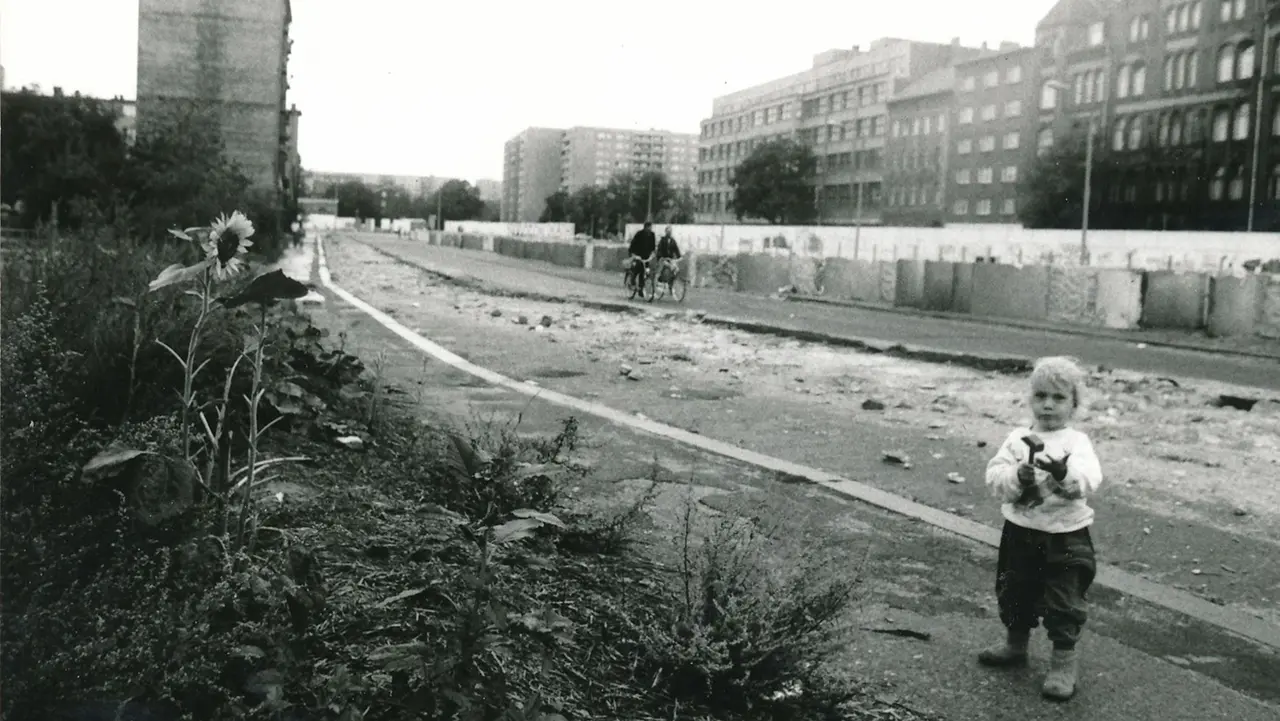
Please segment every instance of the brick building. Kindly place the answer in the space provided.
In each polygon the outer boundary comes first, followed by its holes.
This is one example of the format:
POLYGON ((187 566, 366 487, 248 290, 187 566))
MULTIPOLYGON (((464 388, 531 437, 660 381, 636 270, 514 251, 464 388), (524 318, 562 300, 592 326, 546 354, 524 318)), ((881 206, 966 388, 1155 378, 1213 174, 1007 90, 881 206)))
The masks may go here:
POLYGON ((950 152, 946 191, 945 223, 1017 223, 1019 183, 1035 157, 1033 138, 1041 50, 1004 43, 998 51, 958 63, 955 68, 954 108, 949 143, 950 152))
POLYGON ((696 181, 695 171, 698 142, 698 135, 659 130, 641 131, 609 128, 575 127, 564 131, 561 149, 561 189, 572 192, 586 186, 603 186, 618 172, 642 173, 648 171, 662 171, 673 187, 693 187, 696 181))
POLYGON ((811 69, 713 99, 711 117, 701 123, 696 217, 699 222, 737 222, 732 207, 732 175, 735 169, 759 144, 781 138, 795 138, 810 145, 819 160, 815 194, 823 223, 854 223, 860 194, 863 198, 861 221, 875 223, 881 221, 884 148, 888 131, 888 99, 914 80, 980 51, 960 46, 958 40, 944 45, 883 37, 867 48, 837 49, 815 55, 811 69))
POLYGON ((955 67, 946 67, 928 74, 906 87, 887 103, 890 130, 885 150, 883 222, 887 225, 904 226, 939 226, 944 222, 950 122, 955 92, 955 67))
POLYGON ((229 157, 239 165, 257 187, 281 193, 293 191, 288 186, 298 172, 289 165, 297 160, 290 148, 290 137, 296 138, 297 116, 286 108, 287 64, 290 51, 289 26, 292 20, 290 0, 140 0, 139 17, 137 111, 139 125, 173 111, 185 112, 194 109, 215 116, 229 157))
POLYGON ((1046 50, 1040 101, 1039 142, 1048 145, 1072 132, 1082 134, 1091 122, 1097 128, 1090 226, 1153 229, 1280 230, 1280 108, 1276 107, 1280 80, 1280 3, 1275 0, 1134 0, 1126 3, 1061 0, 1037 26, 1037 44, 1046 50))

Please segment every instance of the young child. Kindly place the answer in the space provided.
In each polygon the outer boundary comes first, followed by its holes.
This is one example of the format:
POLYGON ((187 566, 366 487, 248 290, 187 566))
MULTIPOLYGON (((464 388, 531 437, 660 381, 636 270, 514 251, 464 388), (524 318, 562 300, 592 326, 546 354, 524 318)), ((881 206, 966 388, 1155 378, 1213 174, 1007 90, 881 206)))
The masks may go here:
POLYGON ((1102 483, 1101 466, 1087 435, 1069 426, 1081 403, 1085 374, 1070 358, 1050 357, 1037 360, 1030 378, 1029 406, 1034 418, 1033 425, 1013 430, 986 467, 986 484, 1001 501, 1005 521, 999 546, 996 591, 1001 620, 1007 630, 1007 642, 981 651, 979 661, 988 667, 1026 664, 1029 635, 1042 618, 1053 647, 1050 668, 1042 687, 1044 697, 1065 702, 1074 695, 1077 679, 1077 641, 1087 617, 1086 594, 1096 573, 1095 554, 1089 530, 1094 514, 1087 501, 1102 483), (1044 446, 1032 459, 1031 446, 1023 439, 1034 434, 1044 446))

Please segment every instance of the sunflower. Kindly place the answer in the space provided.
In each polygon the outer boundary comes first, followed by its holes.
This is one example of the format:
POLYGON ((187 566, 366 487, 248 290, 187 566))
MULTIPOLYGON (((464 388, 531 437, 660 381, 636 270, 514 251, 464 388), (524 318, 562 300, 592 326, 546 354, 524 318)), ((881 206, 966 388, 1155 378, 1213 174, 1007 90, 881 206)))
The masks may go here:
POLYGON ((243 258, 253 243, 249 239, 255 232, 252 222, 239 211, 234 211, 229 218, 224 214, 212 223, 207 240, 204 244, 206 255, 217 279, 221 280, 235 275, 244 265, 243 258))

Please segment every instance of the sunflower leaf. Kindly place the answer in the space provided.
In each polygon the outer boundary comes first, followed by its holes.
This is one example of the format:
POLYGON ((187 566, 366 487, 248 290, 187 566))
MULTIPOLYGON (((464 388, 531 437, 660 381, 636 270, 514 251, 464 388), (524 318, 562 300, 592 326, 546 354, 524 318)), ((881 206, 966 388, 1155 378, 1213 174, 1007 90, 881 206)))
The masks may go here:
POLYGON ((229 309, 250 303, 269 304, 277 300, 299 298, 305 296, 309 290, 304 284, 287 276, 280 269, 253 279, 246 288, 234 296, 219 298, 219 302, 229 309))
POLYGON ((208 261, 203 261, 192 266, 185 267, 180 264, 173 264, 164 269, 149 285, 149 291, 153 292, 167 286, 188 281, 198 277, 209 267, 208 261))

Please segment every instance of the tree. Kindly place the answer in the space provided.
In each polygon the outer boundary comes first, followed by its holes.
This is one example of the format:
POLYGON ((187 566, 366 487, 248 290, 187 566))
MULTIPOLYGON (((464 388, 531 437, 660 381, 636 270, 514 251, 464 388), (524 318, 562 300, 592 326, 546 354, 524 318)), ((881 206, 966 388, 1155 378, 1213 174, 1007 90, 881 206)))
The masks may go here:
POLYGON ((739 220, 748 217, 761 218, 772 224, 807 222, 816 216, 813 185, 816 168, 816 158, 809 147, 788 138, 760 145, 737 167, 731 183, 734 193, 732 207, 739 220))
POLYGON ((664 173, 660 171, 646 171, 638 174, 623 172, 613 175, 605 189, 609 219, 618 221, 617 229, 619 233, 625 224, 654 220, 658 222, 669 214, 669 210, 675 203, 676 194, 664 173))
POLYGON ((376 191, 372 188, 359 181, 347 181, 338 185, 334 190, 338 204, 338 215, 342 217, 352 217, 364 219, 380 217, 380 199, 376 191))
POLYGON ((569 216, 575 225, 575 232, 589 234, 595 237, 603 236, 607 231, 610 216, 609 201, 609 195, 607 189, 595 186, 586 186, 574 192, 569 201, 569 216))
POLYGON ((682 186, 676 192, 671 206, 668 210, 664 222, 676 224, 682 224, 693 223, 696 210, 696 199, 692 188, 688 186, 682 186))
POLYGON ((558 223, 570 220, 570 196, 568 192, 562 189, 547 197, 544 210, 539 219, 540 223, 558 223))
POLYGON ((427 199, 429 214, 435 215, 438 207, 443 220, 478 220, 484 211, 485 205, 480 198, 479 190, 466 180, 451 179, 445 183, 427 199))
POLYGON ((1027 228, 1077 229, 1081 227, 1085 168, 1087 133, 1082 130, 1074 130, 1061 136, 1048 151, 1040 155, 1030 166, 1019 188, 1019 218, 1027 228))

